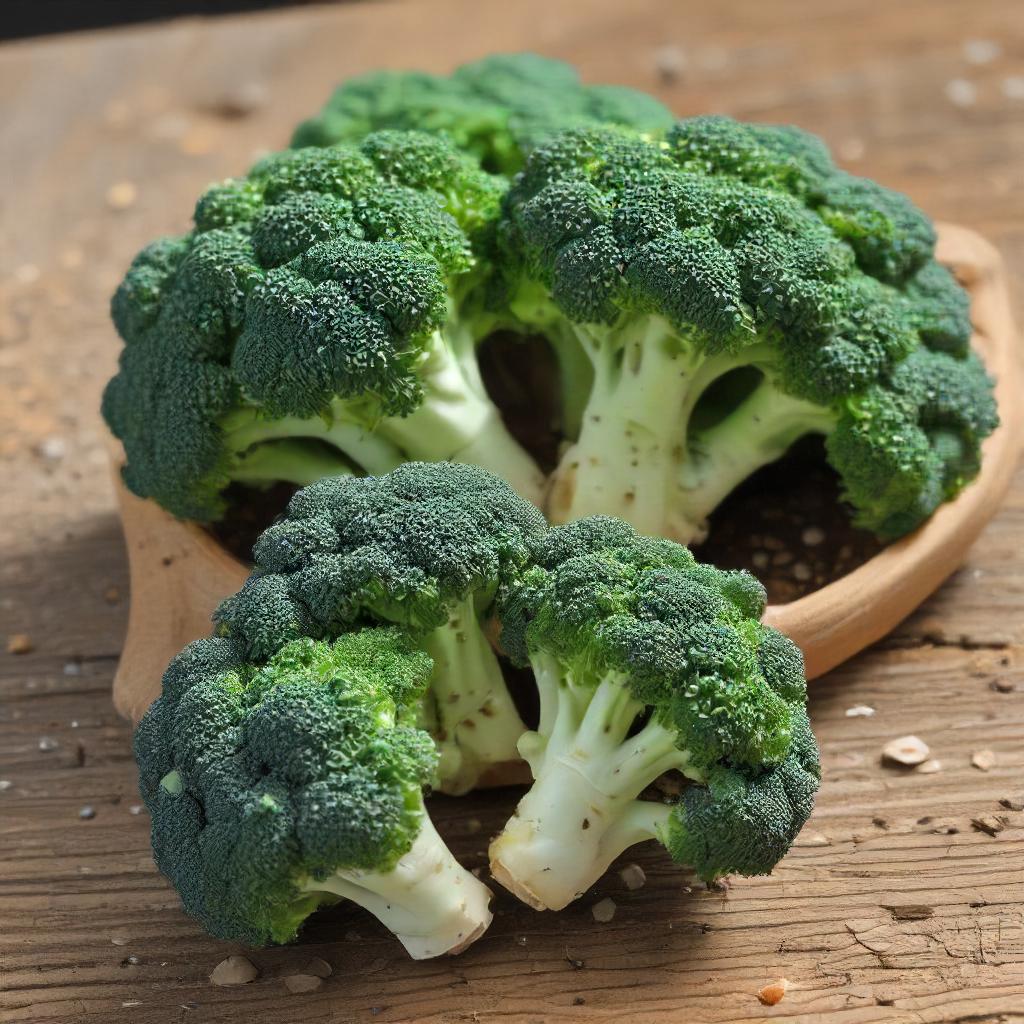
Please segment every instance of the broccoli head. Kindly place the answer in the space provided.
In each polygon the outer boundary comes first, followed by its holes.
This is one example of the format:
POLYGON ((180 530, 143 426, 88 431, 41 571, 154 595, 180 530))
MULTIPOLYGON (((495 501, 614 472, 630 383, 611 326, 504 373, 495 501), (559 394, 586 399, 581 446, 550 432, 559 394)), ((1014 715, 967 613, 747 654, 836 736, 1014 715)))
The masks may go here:
POLYGON ((365 134, 383 128, 410 129, 447 135, 459 149, 475 155, 488 170, 509 174, 520 169, 525 154, 547 137, 564 128, 585 125, 623 125, 650 134, 663 135, 672 125, 671 113, 654 98, 631 89, 608 85, 584 86, 572 66, 531 53, 495 54, 457 68, 449 77, 409 71, 378 71, 351 79, 339 87, 319 114, 299 126, 292 141, 294 147, 321 146, 362 138, 365 134))
POLYGON ((185 649, 166 670, 162 694, 141 720, 134 739, 142 792, 152 818, 152 840, 156 863, 177 889, 185 907, 212 935, 253 945, 289 941, 314 910, 348 898, 371 912, 395 934, 414 958, 459 951, 480 935, 490 922, 488 889, 457 863, 433 828, 421 795, 434 770, 436 754, 429 736, 414 725, 415 709, 431 675, 431 660, 398 629, 368 629, 325 642, 302 638, 285 645, 266 662, 252 662, 232 638, 203 639, 185 649))
POLYGON ((997 423, 990 383, 969 347, 970 327, 966 296, 946 269, 935 262, 932 224, 905 197, 836 169, 820 141, 796 129, 743 124, 717 116, 679 121, 660 143, 626 130, 586 128, 564 132, 533 149, 509 192, 499 233, 512 310, 520 320, 557 341, 574 408, 568 418, 578 428, 549 488, 550 519, 562 523, 594 512, 621 515, 642 531, 688 542, 700 537, 707 516, 736 485, 805 434, 822 434, 856 521, 887 540, 914 528, 977 472, 980 443, 997 423))
POLYGON ((490 268, 476 254, 493 227, 504 185, 444 140, 424 134, 380 131, 352 145, 278 153, 259 161, 245 178, 214 185, 197 203, 194 230, 184 238, 159 240, 139 254, 112 300, 113 320, 125 343, 119 370, 104 392, 103 415, 126 449, 125 483, 137 494, 153 498, 177 515, 204 521, 224 513, 223 489, 233 480, 305 484, 330 473, 383 472, 409 459, 482 461, 530 497, 539 497, 540 477, 535 465, 506 431, 480 380, 474 344, 492 325, 478 294, 490 268))
POLYGON ((783 857, 810 814, 820 775, 817 749, 808 724, 802 655, 791 641, 759 623, 766 597, 754 577, 697 563, 686 548, 667 540, 642 537, 621 520, 595 515, 552 530, 536 548, 534 565, 499 596, 504 646, 516 661, 532 666, 540 695, 540 723, 519 742, 535 781, 491 849, 491 874, 532 906, 559 909, 584 892, 627 847, 650 838, 662 842, 674 860, 691 865, 707 880, 726 873, 765 874, 783 857), (691 782, 673 803, 654 802, 638 798, 663 772, 679 772, 691 782))
POLYGON ((256 569, 238 594, 224 602, 214 617, 252 659, 266 658, 286 643, 305 636, 326 638, 365 623, 394 623, 412 631, 435 665, 420 721, 436 738, 441 755, 437 787, 454 794, 469 790, 490 766, 518 759, 516 744, 524 729, 485 631, 499 587, 508 586, 525 570, 533 544, 545 535, 546 525, 541 513, 500 479, 476 467, 449 463, 408 463, 381 477, 324 479, 296 493, 283 517, 263 533, 254 549, 256 569))

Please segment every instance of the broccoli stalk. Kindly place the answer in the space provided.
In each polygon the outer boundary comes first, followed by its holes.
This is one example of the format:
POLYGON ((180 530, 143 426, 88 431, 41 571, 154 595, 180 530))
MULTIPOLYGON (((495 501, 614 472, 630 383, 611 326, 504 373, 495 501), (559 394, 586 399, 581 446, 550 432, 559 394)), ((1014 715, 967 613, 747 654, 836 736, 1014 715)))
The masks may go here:
POLYGON ((430 687, 432 718, 428 728, 438 744, 440 759, 438 773, 443 791, 459 795, 472 788, 490 765, 517 760, 517 742, 525 729, 504 680, 498 659, 478 620, 473 597, 469 596, 453 605, 448 622, 443 626, 425 635, 422 642, 423 648, 432 658, 435 665, 430 687))
POLYGON ((453 462, 486 466, 488 470, 506 479, 516 492, 539 505, 545 479, 534 461, 511 436, 483 385, 475 352, 476 342, 487 333, 486 329, 473 329, 473 317, 461 325, 453 313, 443 330, 433 334, 417 370, 426 395, 423 403, 405 417, 388 417, 375 423, 374 433, 392 444, 401 455, 390 468, 402 461, 453 462))
POLYGON ((239 593, 225 601, 214 616, 224 632, 238 640, 250 658, 266 658, 284 644, 301 636, 328 637, 367 622, 397 624, 411 631, 435 662, 429 689, 419 722, 435 737, 441 756, 436 786, 453 795, 468 791, 493 766, 518 759, 516 743, 524 728, 487 635, 497 590, 510 584, 527 567, 533 543, 543 537, 547 527, 539 510, 496 476, 460 462, 405 463, 382 477, 322 479, 294 495, 284 516, 261 535, 254 548, 256 569, 239 593))
POLYGON ((598 325, 578 325, 579 348, 590 356, 594 373, 577 442, 567 450, 552 481, 547 507, 550 519, 558 524, 594 514, 620 515, 646 534, 666 533, 682 544, 703 538, 706 517, 734 488, 756 470, 780 457, 797 438, 812 432, 828 433, 837 419, 830 409, 785 394, 766 376, 749 396, 710 427, 692 427, 690 421, 701 395, 719 378, 743 365, 765 370, 773 355, 765 344, 752 344, 734 353, 705 355, 662 317, 633 318, 604 331, 598 325))
POLYGON ((310 878, 299 885, 300 892, 315 899, 318 904, 331 897, 350 900, 368 911, 390 930, 414 960, 461 952, 483 934, 491 919, 489 890, 456 861, 422 807, 423 823, 412 846, 391 869, 385 872, 359 869, 339 870, 324 878, 310 878))
POLYGON ((279 440, 258 444, 238 454, 236 463, 231 475, 233 480, 246 485, 256 487, 266 487, 279 482, 287 482, 301 487, 327 476, 338 475, 350 475, 353 471, 351 464, 345 459, 326 450, 290 440, 279 440))
POLYGON ((229 477, 244 482, 271 482, 282 480, 305 486, 321 477, 363 471, 380 475, 408 461, 450 461, 474 464, 485 462, 520 494, 539 504, 544 478, 534 462, 512 438, 485 391, 475 356, 473 331, 450 324, 434 334, 420 360, 418 374, 424 390, 424 401, 406 416, 373 417, 373 410, 361 408, 359 403, 335 399, 322 415, 271 417, 252 407, 232 412, 221 423, 223 448, 235 454, 229 477), (301 443, 310 441, 323 442, 320 448, 301 443), (290 444, 272 443, 287 438, 290 444))
POLYGON ((502 641, 515 660, 532 665, 542 702, 538 730, 523 736, 518 746, 535 780, 491 850, 491 872, 496 879, 533 907, 559 909, 583 893, 626 848, 650 838, 662 842, 674 860, 690 864, 706 879, 731 871, 768 873, 787 850, 810 813, 820 773, 814 741, 807 725, 802 658, 793 643, 758 623, 765 594, 752 577, 697 564, 686 549, 669 541, 641 537, 620 520, 592 516, 552 530, 537 551, 537 564, 501 595, 502 641), (680 772, 692 783, 674 804, 658 804, 639 797, 664 772, 680 772))
POLYGON ((622 852, 644 839, 663 839, 671 807, 638 799, 641 792, 664 773, 675 769, 700 782, 704 774, 690 765, 689 754, 677 746, 678 734, 652 719, 635 736, 626 737, 645 705, 632 696, 627 681, 611 673, 595 686, 575 684, 571 674, 551 656, 539 655, 531 659, 541 696, 541 728, 523 735, 518 747, 535 781, 490 851, 493 878, 535 909, 560 909, 584 893, 622 852))
POLYGON ((301 638, 284 645, 265 662, 248 660, 234 639, 220 637, 194 642, 173 661, 164 676, 162 694, 144 716, 134 737, 141 791, 152 816, 155 861, 177 888, 185 907, 215 936, 256 945, 291 940, 311 912, 344 898, 361 905, 392 930, 415 959, 462 951, 484 931, 491 920, 488 889, 458 864, 431 824, 421 794, 433 777, 438 756, 430 737, 412 722, 432 670, 430 659, 400 629, 370 629, 346 634, 328 643, 301 638))

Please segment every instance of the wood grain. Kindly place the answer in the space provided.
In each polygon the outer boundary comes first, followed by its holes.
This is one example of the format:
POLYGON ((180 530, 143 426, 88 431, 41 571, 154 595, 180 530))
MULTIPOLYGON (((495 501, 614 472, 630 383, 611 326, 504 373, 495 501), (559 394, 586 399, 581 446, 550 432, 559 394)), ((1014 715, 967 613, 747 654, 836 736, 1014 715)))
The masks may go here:
MULTIPOLYGON (((908 0, 891 6, 856 0, 681 3, 677 0, 499 5, 441 1, 337 8, 60 38, 0 48, 0 216, 6 244, 0 247, 0 635, 28 634, 31 653, 0 656, 0 779, 13 783, 0 791, 0 1022, 75 1022, 546 1022, 597 1021, 836 1024, 1024 1021, 1024 814, 999 805, 1024 790, 1024 474, 959 571, 890 637, 814 684, 811 710, 826 762, 817 811, 799 845, 770 879, 737 880, 724 891, 704 891, 650 848, 629 857, 647 870, 647 886, 629 893, 613 872, 576 905, 557 915, 533 913, 499 894, 492 931, 460 958, 414 965, 366 914, 341 907, 314 922, 298 946, 251 953, 261 977, 240 988, 214 988, 206 976, 234 948, 202 936, 151 864, 125 726, 110 702, 110 685, 125 630, 129 583, 96 405, 119 348, 107 321, 106 300, 134 251, 159 232, 184 230, 191 201, 204 184, 242 169, 257 151, 282 144, 296 115, 316 108, 339 77, 381 64, 442 69, 490 50, 530 47, 575 61, 588 79, 618 81, 654 90, 681 114, 715 110, 762 120, 795 121, 825 136, 847 167, 909 192, 934 217, 965 223, 995 241, 1009 268, 1018 323, 1024 265, 1024 102, 1013 97, 1024 68, 1024 16, 1016 0, 908 0), (944 768, 933 776, 897 771, 878 762, 885 741, 913 731, 927 741, 944 768), (291 995, 282 981, 316 954, 335 969, 318 992, 291 995), (755 992, 780 976, 792 983, 780 1005, 762 1007, 755 992), (109 207, 107 191, 119 181, 135 184, 138 198, 125 209, 109 207), (619 905, 612 923, 596 925, 589 906, 607 894, 619 905), (971 63, 963 46, 971 39, 998 43, 994 53, 986 63, 971 63), (974 88, 972 104, 952 103, 946 89, 960 79, 974 88), (970 766, 971 754, 986 748, 997 756, 988 773, 970 766), (971 825, 995 815, 1007 821, 994 836, 971 825), (846 708, 873 706, 873 717, 847 718, 846 708)), ((432 801, 439 827, 471 866, 484 865, 486 841, 515 804, 514 790, 432 801)))

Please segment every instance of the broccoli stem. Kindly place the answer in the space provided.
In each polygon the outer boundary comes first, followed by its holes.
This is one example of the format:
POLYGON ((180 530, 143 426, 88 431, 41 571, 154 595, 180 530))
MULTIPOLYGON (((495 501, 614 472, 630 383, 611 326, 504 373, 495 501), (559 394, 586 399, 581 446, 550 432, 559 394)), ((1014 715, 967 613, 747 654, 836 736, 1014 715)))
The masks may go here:
POLYGON ((336 455, 325 447, 306 444, 301 441, 281 440, 257 444, 239 456, 231 472, 232 480, 254 486, 264 486, 283 481, 302 487, 325 477, 353 474, 352 466, 340 453, 336 455))
POLYGON ((558 321, 544 332, 555 354, 559 368, 560 407, 562 435, 573 442, 579 437, 588 401, 593 387, 594 377, 594 368, 575 331, 565 324, 558 321))
POLYGON ((549 733, 526 733, 519 746, 536 779, 503 831, 491 846, 491 872, 495 879, 536 909, 560 909, 585 892, 623 851, 638 842, 658 838, 668 819, 668 807, 638 800, 639 793, 665 771, 676 769, 698 778, 687 753, 675 745, 676 734, 651 719, 634 737, 627 734, 644 705, 633 698, 623 678, 609 675, 595 687, 579 684, 550 657, 542 655, 532 658, 541 696, 541 725, 549 733))
POLYGON ((523 281, 509 304, 514 320, 508 327, 521 332, 537 331, 545 337, 553 349, 559 368, 560 406, 562 434, 569 440, 576 440, 579 435, 584 414, 594 381, 594 367, 591 359, 589 342, 585 343, 575 325, 566 321, 564 315, 551 300, 547 289, 537 281, 523 281))
POLYGON ((370 432, 354 418, 351 412, 342 402, 337 402, 329 417, 301 417, 289 416, 273 419, 260 414, 258 410, 249 408, 233 413, 222 424, 226 445, 238 455, 242 455, 255 446, 270 441, 291 440, 300 446, 302 439, 320 440, 334 447, 352 464, 369 473, 376 474, 386 473, 403 462, 403 456, 394 446, 370 432))
POLYGON ((375 433, 389 441, 411 461, 451 461, 477 465, 502 477, 522 496, 540 505, 544 478, 533 460, 509 433, 483 386, 474 352, 474 336, 468 327, 455 323, 434 334, 420 370, 424 391, 423 402, 406 417, 386 417, 375 426, 375 433))
POLYGON ((376 917, 395 935, 415 960, 461 952, 485 931, 493 916, 488 908, 491 891, 457 862, 438 834, 424 808, 420 832, 412 846, 390 871, 340 870, 323 879, 310 879, 301 886, 301 892, 341 897, 357 903, 376 917))
POLYGON ((730 492, 757 470, 781 457, 799 438, 811 433, 828 434, 834 427, 837 417, 831 409, 789 396, 782 392, 766 377, 736 409, 712 427, 691 438, 688 446, 689 458, 681 467, 678 482, 677 506, 691 522, 702 523, 730 492))
POLYGON ((427 635, 423 646, 435 663, 428 694, 435 723, 432 731, 440 751, 439 790, 455 795, 461 795, 474 787, 485 770, 495 764, 518 760, 517 741, 526 729, 509 694, 498 660, 478 621, 472 596, 468 596, 453 609, 448 623, 427 635))
POLYGON ((812 432, 829 433, 837 419, 830 409, 783 394, 770 380, 771 350, 758 341, 735 352, 703 356, 664 319, 653 317, 594 333, 583 343, 594 359, 595 379, 577 442, 568 449, 554 475, 549 492, 547 513, 556 524, 595 514, 613 514, 627 520, 641 533, 669 537, 686 544, 705 536, 707 516, 741 482, 758 469, 780 457, 799 437, 812 432), (762 382, 727 417, 692 437, 689 421, 704 391, 723 374, 746 365, 769 371, 762 382))
POLYGON ((594 382, 577 442, 568 449, 555 472, 549 492, 547 515, 556 524, 595 514, 616 515, 630 522, 641 533, 670 536, 687 543, 701 532, 701 522, 693 520, 676 501, 678 476, 686 455, 687 419, 703 390, 718 376, 742 362, 733 356, 702 357, 695 349, 681 347, 678 332, 661 317, 651 317, 583 339, 594 361, 594 382))

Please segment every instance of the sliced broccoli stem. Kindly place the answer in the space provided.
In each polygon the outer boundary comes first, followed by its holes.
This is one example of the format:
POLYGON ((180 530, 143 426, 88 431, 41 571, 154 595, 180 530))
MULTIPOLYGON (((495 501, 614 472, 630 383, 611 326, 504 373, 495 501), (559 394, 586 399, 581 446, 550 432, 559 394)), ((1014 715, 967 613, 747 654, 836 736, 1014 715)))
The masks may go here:
POLYGON ((414 959, 421 959, 460 952, 478 938, 487 928, 492 918, 489 908, 490 890, 457 862, 438 834, 424 809, 421 829, 412 846, 389 872, 341 870, 323 879, 310 879, 301 886, 302 892, 346 898, 362 906, 392 931, 414 959))
POLYGON ((473 339, 468 329, 455 324, 433 335, 419 373, 425 387, 423 402, 406 417, 387 417, 375 425, 375 433, 402 451, 407 459, 415 461, 451 461, 478 465, 502 477, 522 496, 540 505, 543 477, 533 460, 510 434, 484 389, 473 350, 473 339))
POLYGON ((700 532, 700 523, 692 520, 675 503, 676 481, 686 454, 687 422, 701 392, 719 375, 738 364, 736 357, 722 355, 708 359, 681 345, 678 332, 661 317, 650 317, 598 334, 590 333, 589 344, 596 374, 577 443, 568 448, 553 476, 546 509, 553 523, 566 522, 593 514, 610 514, 626 519, 640 532, 688 541, 700 532))
POLYGON ((258 444, 239 455, 231 471, 232 480, 254 486, 266 486, 278 482, 286 482, 301 486, 305 486, 325 477, 347 475, 352 475, 353 469, 349 461, 340 454, 332 454, 331 449, 294 440, 278 440, 258 444))
POLYGON ((429 691, 436 723, 433 733, 441 756, 438 774, 444 781, 439 789, 457 796, 473 788, 483 771, 495 764, 518 760, 517 741, 526 730, 507 688, 497 657, 478 622, 471 594, 453 609, 448 623, 427 635, 423 645, 435 662, 429 691))
POLYGON ((534 658, 534 669, 540 682, 542 723, 551 723, 550 734, 526 733, 519 747, 530 765, 536 780, 491 848, 491 871, 494 878, 536 909, 560 909, 586 891, 624 850, 638 842, 657 837, 665 814, 649 810, 637 796, 663 772, 674 769, 699 777, 690 764, 689 754, 675 746, 676 734, 651 720, 634 736, 626 738, 643 705, 634 699, 622 677, 608 676, 594 688, 575 683, 570 673, 560 673, 551 658, 534 658))
POLYGON ((754 472, 782 456, 797 439, 811 433, 828 434, 834 427, 837 417, 830 408, 792 397, 782 392, 766 377, 740 405, 720 422, 690 439, 689 457, 681 467, 678 482, 677 506, 691 522, 702 523, 726 496, 754 472))

